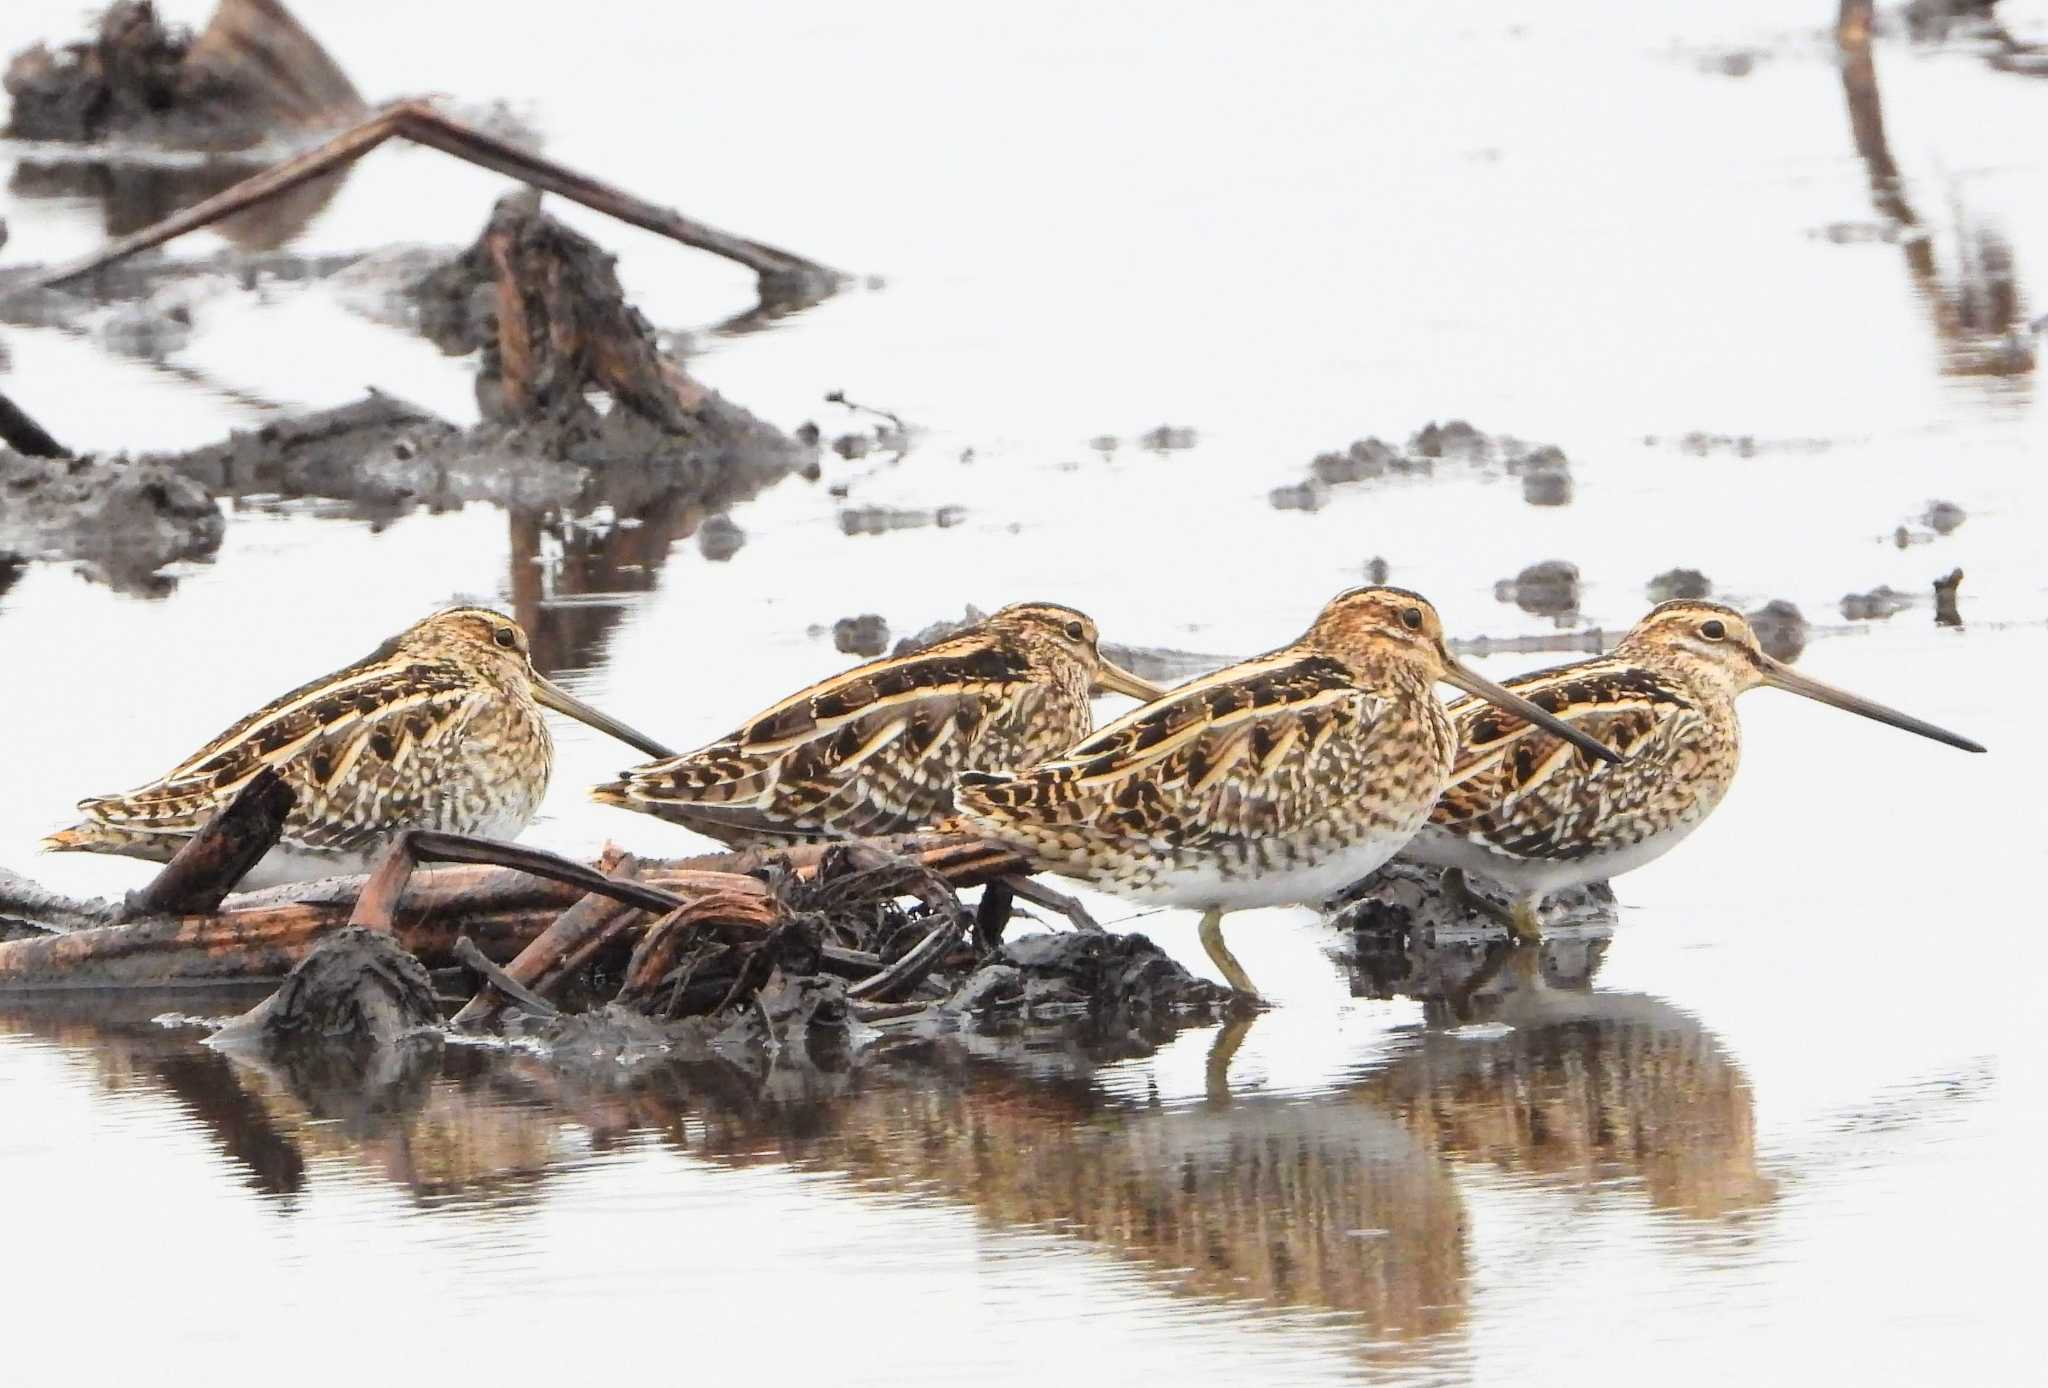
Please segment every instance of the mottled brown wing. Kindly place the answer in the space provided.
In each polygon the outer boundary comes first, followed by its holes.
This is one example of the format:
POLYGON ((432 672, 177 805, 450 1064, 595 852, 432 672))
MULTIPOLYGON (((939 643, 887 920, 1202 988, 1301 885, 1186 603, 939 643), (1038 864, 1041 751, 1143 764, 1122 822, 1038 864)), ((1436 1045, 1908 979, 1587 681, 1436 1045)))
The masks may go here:
POLYGON ((286 824, 286 838, 309 847, 342 849, 367 846, 394 824, 431 819, 423 797, 432 794, 438 777, 419 774, 418 760, 445 756, 475 718, 488 712, 497 695, 449 669, 424 664, 364 673, 362 677, 310 685, 246 718, 161 780, 126 794, 82 800, 78 808, 92 819, 117 828, 149 833, 190 834, 262 768, 274 769, 294 791, 295 804, 286 824))
POLYGON ((957 774, 986 755, 1002 755, 1019 728, 1030 727, 1049 692, 1020 653, 967 635, 906 657, 872 662, 807 689, 759 715, 733 734, 687 755, 635 769, 596 793, 598 799, 674 820, 722 836, 803 837, 894 832, 930 822, 950 810, 957 774))
POLYGON ((1561 739, 1483 701, 1467 697, 1451 706, 1460 745, 1449 783, 1430 817, 1432 827, 1524 858, 1574 859, 1640 842, 1659 826, 1652 808, 1702 730, 1704 714, 1679 687, 1648 670, 1594 660, 1509 680, 1507 687, 1623 754, 1621 765, 1597 761, 1561 739))
POLYGON ((1189 848, 1300 829, 1323 813, 1330 797, 1354 783, 1369 755, 1384 709, 1383 701, 1358 689, 1343 666, 1320 656, 1277 655, 1247 662, 1184 686, 1096 732, 1056 760, 1014 774, 972 775, 962 779, 971 816, 1002 826, 1048 828, 1088 825, 1095 833, 1189 848))

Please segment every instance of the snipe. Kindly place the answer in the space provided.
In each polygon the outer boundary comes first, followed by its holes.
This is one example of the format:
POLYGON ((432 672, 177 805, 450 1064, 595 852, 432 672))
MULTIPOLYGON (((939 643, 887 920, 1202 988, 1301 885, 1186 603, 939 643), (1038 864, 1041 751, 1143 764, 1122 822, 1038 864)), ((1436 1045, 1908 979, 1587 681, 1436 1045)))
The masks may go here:
POLYGON ((280 843, 251 876, 250 884, 361 870, 387 834, 412 827, 511 839, 532 819, 549 779, 554 751, 541 709, 550 707, 656 756, 667 749, 573 698, 533 669, 525 632, 506 615, 462 606, 428 617, 344 669, 305 684, 242 719, 162 777, 133 791, 79 801, 83 821, 44 840, 45 848, 167 860, 262 768, 276 771, 296 795, 280 843))
POLYGON ((1084 736, 1092 725, 1090 693, 1097 688, 1146 700, 1160 691, 1101 657, 1094 621, 1072 609, 1046 602, 1005 606, 978 624, 913 653, 870 661, 800 691, 748 720, 734 732, 693 752, 635 768, 591 792, 600 802, 647 813, 735 845, 897 832, 932 823, 953 809, 955 784, 962 771, 1031 764, 1084 736))
POLYGON ((1449 651, 1437 614, 1426 600, 1401 588, 1369 587, 1346 592, 1329 603, 1300 640, 1190 682, 1118 720, 1043 764, 1015 771, 964 774, 959 813, 976 831, 1017 848, 1041 868, 1090 882, 1127 898, 1201 908, 1203 946, 1233 988, 1255 991, 1222 939, 1221 917, 1232 909, 1321 901, 1392 857, 1422 823, 1445 785, 1456 749, 1450 719, 1432 686, 1443 680, 1552 728, 1605 760, 1616 754, 1463 668, 1449 651))
POLYGON ((1543 728, 1471 700, 1453 706, 1460 748, 1448 789, 1403 857, 1447 868, 1447 887, 1481 909, 1500 916, 1525 940, 1539 937, 1542 899, 1566 888, 1619 875, 1661 857, 1700 825, 1726 794, 1740 761, 1736 696, 1759 685, 1780 688, 1968 751, 1984 752, 1977 742, 1802 675, 1765 654, 1744 616, 1721 604, 1681 599, 1658 605, 1608 654, 1521 676, 1505 686, 1626 758, 1620 765, 1590 759, 1543 728), (1464 890, 1468 871, 1510 887, 1515 899, 1506 912, 1464 890))

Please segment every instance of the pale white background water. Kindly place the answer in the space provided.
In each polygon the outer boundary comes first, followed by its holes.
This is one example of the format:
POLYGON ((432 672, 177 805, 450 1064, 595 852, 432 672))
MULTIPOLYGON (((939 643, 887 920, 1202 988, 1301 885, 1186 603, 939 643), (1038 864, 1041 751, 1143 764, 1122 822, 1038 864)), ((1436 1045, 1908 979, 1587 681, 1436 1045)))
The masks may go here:
MULTIPOLYGON (((2028 1379, 2048 1078, 2030 969, 2042 824, 2033 679, 2042 667, 2044 416, 2031 379, 1952 375, 1899 245, 1829 239, 1831 224, 1876 224, 1821 5, 1637 5, 633 6, 307 4, 298 12, 372 98, 427 91, 522 108, 555 157, 718 224, 881 279, 767 332, 700 339, 699 377, 777 424, 856 428, 826 391, 893 409, 925 431, 899 466, 824 460, 858 504, 966 507, 962 526, 847 539, 826 486, 790 479, 734 511, 749 543, 720 565, 686 539, 567 684, 675 745, 692 744, 844 660, 812 626, 871 610, 905 633, 962 608, 1042 595, 1086 607, 1112 639, 1237 654, 1283 641, 1374 555, 1438 603, 1454 633, 1529 634, 1550 624, 1493 598, 1493 582, 1548 557, 1581 566, 1587 620, 1612 627, 1638 616, 1649 576, 1682 563, 1743 604, 1784 596, 1828 623, 1842 594, 1965 568, 1963 632, 1937 630, 1926 606, 1813 643, 1803 668, 1980 738, 1993 753, 1974 759, 1769 692, 1745 703, 1746 764, 1731 802, 1683 850, 1622 882, 1623 922, 1597 983, 1698 1024, 1734 1069, 1769 1197, 1723 1217, 1658 1209, 1629 1170, 1559 1177, 1421 1149, 1461 1210, 1464 1272, 1439 1335, 1175 1294, 1176 1278, 1055 1230, 1016 1230, 958 1191, 866 1187, 820 1165, 714 1160, 644 1135, 594 1145, 587 1116, 527 1116, 551 1174, 521 1201, 437 1200, 339 1138, 289 1199, 257 1192, 157 1079, 129 1077, 91 1033, 0 1035, 0 1161, 20 1351, 127 1373, 247 1377, 313 1325, 345 1325, 362 1357, 322 1353, 302 1374, 719 1370, 793 1338, 805 1369, 864 1382, 1022 1377, 1536 1382, 2028 1379), (1452 416, 1565 448, 1577 482, 1569 507, 1530 508, 1513 480, 1459 472, 1341 489, 1313 516, 1266 504, 1319 451, 1452 416), (1886 537, 1939 496, 1970 513, 1952 537, 1901 550, 1886 537), (1664 442, 1693 429, 1803 446, 1695 458, 1664 442), (1194 426, 1197 447, 1158 455, 1133 440, 1160 422, 1194 426), (1748 76, 1720 71, 1720 54, 1755 50, 1748 76)), ((221 555, 151 601, 36 566, 0 599, 0 708, 11 731, 0 862, 67 891, 124 890, 143 868, 33 852, 77 796, 146 780, 251 705, 358 654, 450 597, 506 598, 513 555, 504 513, 480 506, 373 526, 288 507, 236 513, 221 555)), ((229 392, 318 407, 377 386, 467 420, 470 367, 355 315, 325 286, 247 296, 224 287, 195 299, 192 345, 173 356, 214 390, 57 332, 7 329, 0 386, 78 448, 187 447, 261 417, 229 392)), ((1974 52, 1884 39, 1877 60, 1891 149, 1952 283, 1964 225, 2010 242, 2023 294, 2048 270, 2048 83, 1992 72, 1974 52)), ((1290 1095, 1343 1126, 1416 1047, 1417 1004, 1353 1000, 1306 911, 1234 917, 1233 947, 1282 1005, 1255 1025, 1229 1073, 1240 1094, 1290 1095)), ((390 148, 368 158, 294 248, 321 251, 472 238, 503 182, 428 151, 390 148)), ((572 208, 561 214, 617 250, 627 290, 663 326, 709 326, 752 302, 744 272, 572 208)), ((587 804, 580 791, 631 755, 567 725, 538 843, 584 853, 611 835, 649 852, 695 845, 685 832, 587 804)), ((80 253, 102 237, 97 205, 0 193, 8 265, 80 253)), ((1112 1101, 1200 1106, 1207 1034, 1099 1077, 1112 1101)), ((0 14, 0 51, 80 29, 78 5, 14 0, 0 14)), ((1164 913, 1142 927, 1197 969, 1192 919, 1164 913)), ((2048 37, 2048 8, 2002 5, 2015 32, 2048 37)), ((1658 1133, 1672 1150, 1716 1144, 1707 1130, 1658 1133)))

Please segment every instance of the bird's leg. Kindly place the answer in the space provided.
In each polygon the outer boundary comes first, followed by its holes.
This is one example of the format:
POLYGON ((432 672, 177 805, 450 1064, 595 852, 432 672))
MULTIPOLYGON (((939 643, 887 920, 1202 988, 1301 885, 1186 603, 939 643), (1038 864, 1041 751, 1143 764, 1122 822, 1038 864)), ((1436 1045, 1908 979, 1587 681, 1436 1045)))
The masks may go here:
POLYGON ((1228 948, 1222 935, 1221 924, 1224 913, 1221 909, 1213 908, 1203 914, 1200 926, 1200 938, 1208 955, 1232 989, 1255 999, 1259 996, 1248 975, 1228 948))
POLYGON ((1509 914, 1509 928, 1519 942, 1530 944, 1540 944, 1542 937, 1542 931, 1540 911, 1542 897, 1537 894, 1527 894, 1516 899, 1509 914))
POLYGON ((1457 909, 1484 916, 1514 929, 1514 919, 1509 909, 1474 891, 1462 869, 1447 866, 1442 872, 1440 878, 1440 894, 1457 909))

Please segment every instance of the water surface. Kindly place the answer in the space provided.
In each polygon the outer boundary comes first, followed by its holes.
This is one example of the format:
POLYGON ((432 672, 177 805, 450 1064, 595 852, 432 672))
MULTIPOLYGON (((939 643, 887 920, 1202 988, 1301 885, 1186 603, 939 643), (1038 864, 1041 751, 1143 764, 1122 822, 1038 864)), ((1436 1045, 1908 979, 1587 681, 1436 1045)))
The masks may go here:
MULTIPOLYGON (((112 1371, 266 1362, 318 1379, 361 1373, 313 1337, 347 1325, 420 1372, 650 1373, 709 1363, 882 1382, 1039 1378, 1500 1383, 1781 1380, 1819 1368, 1873 1382, 2021 1378, 2048 1088, 2028 959, 2040 829, 2024 676, 2042 668, 2042 408, 2005 350, 2048 260, 2048 84, 1991 70, 1973 47, 1881 39, 1871 74, 1844 73, 1825 38, 1833 8, 1436 5, 1212 5, 651 9, 566 27, 554 6, 303 5, 301 13, 367 93, 513 102, 559 157, 698 216, 873 278, 763 332, 718 329, 752 302, 744 272, 571 208, 655 322, 693 332, 699 377, 782 427, 864 428, 828 391, 899 412, 920 430, 909 454, 825 462, 733 509, 747 544, 725 563, 702 555, 689 508, 612 523, 471 506, 388 517, 316 500, 239 499, 220 556, 144 593, 46 564, 0 579, 10 780, 0 803, 0 863, 81 894, 132 888, 143 867, 33 852, 78 796, 146 780, 241 712, 457 596, 513 605, 553 674, 616 715, 684 746, 839 664, 829 624, 871 610, 898 632, 1026 596, 1076 602, 1116 640, 1235 655, 1275 645, 1377 557, 1465 634, 1538 635, 1557 624, 1495 598, 1495 582, 1546 558, 1580 566, 1579 626, 1628 624, 1656 572, 1699 567, 1732 602, 1791 599, 1820 625, 1802 668, 1972 734, 1994 750, 1974 759, 1766 691, 1748 700, 1742 784, 1684 850, 1622 881, 1620 927, 1545 975, 1505 978, 1482 1026, 1378 986, 1307 911, 1233 917, 1233 948, 1282 1005, 1240 1035, 1185 1031, 1148 1055, 960 1046, 883 1060, 828 1082, 726 1070, 567 1080, 526 1057, 461 1049, 377 1095, 323 1095, 217 1056, 163 1012, 229 1010, 231 999, 0 1005, 0 1182, 16 1196, 5 1245, 30 1362, 87 1346, 112 1371), (1516 479, 1465 467, 1336 489, 1313 514, 1268 505, 1322 451, 1454 416, 1566 450, 1575 484, 1568 506, 1529 506, 1516 479), (1925 603, 1878 623, 1844 623, 1839 598, 1884 584, 1914 594, 1963 567, 1963 628, 1937 628, 1925 603), (960 525, 847 537, 845 506, 963 507, 960 525), (1916 518, 1938 497, 1969 519, 1931 539, 1916 518), (121 1333, 80 1288, 121 1287, 121 1333), (1193 447, 1143 447, 1159 424, 1193 428, 1193 447)), ((0 330, 0 386, 78 448, 179 448, 376 385, 466 422, 472 366, 359 314, 338 286, 194 284, 187 345, 153 360, 57 328, 0 330)), ((369 157, 289 241, 307 253, 469 240, 503 182, 419 149, 369 157)), ((87 180, 23 177, 57 152, 0 146, 7 264, 86 251, 117 216, 87 180)), ((631 754, 563 725, 558 775, 533 841, 585 855, 610 835, 650 853, 699 847, 688 834, 581 798, 631 754)), ((0 49, 76 31, 74 0, 16 0, 0 18, 0 49)), ((1204 970, 1193 917, 1094 904, 1204 970)), ((2013 29, 2048 34, 2042 6, 2003 5, 2013 29)))

